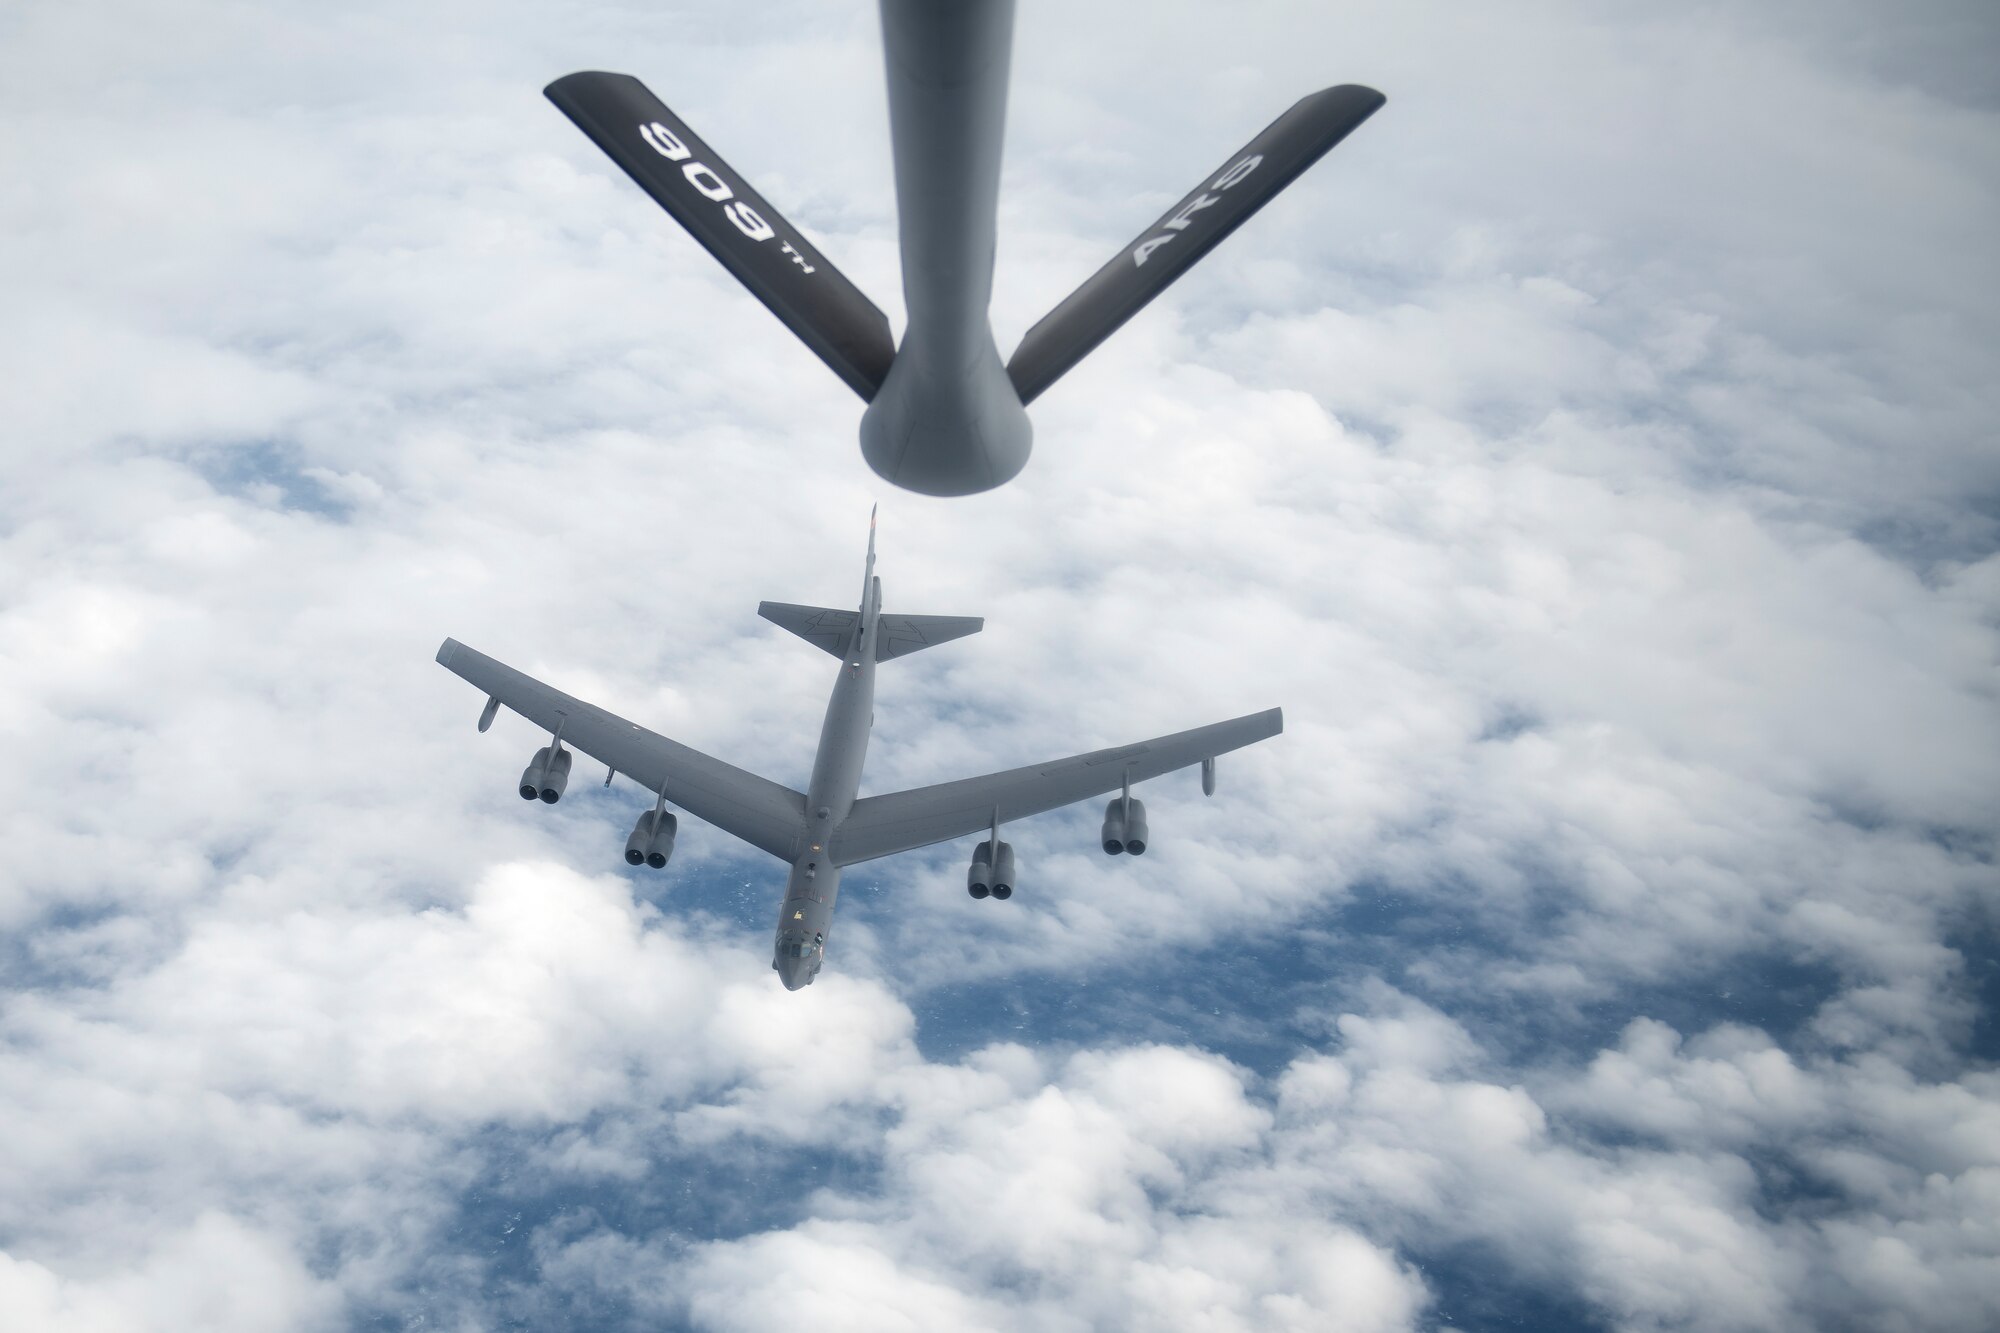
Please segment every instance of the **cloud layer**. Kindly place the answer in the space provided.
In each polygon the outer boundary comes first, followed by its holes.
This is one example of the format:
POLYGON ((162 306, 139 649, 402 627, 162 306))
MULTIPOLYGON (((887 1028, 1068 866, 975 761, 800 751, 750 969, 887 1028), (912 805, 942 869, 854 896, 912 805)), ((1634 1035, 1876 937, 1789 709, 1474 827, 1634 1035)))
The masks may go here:
POLYGON ((1388 91, 1386 111, 1036 406, 1037 454, 1016 484, 963 502, 884 493, 857 457, 854 400, 535 94, 573 67, 638 72, 899 318, 879 50, 868 5, 724 11, 69 6, 14 16, 0 50, 0 282, 0 712, 15 760, 0 777, 0 1304, 23 1329, 448 1327, 1229 1328, 1987 1328, 1999 1314, 1993 794, 2000 791, 1995 325, 2000 133, 1977 53, 2000 36, 1978 4, 1656 9, 1548 2, 1498 15, 1451 6, 1027 8, 1020 17, 995 316, 1004 344, 1298 93, 1350 78, 1388 91), (757 600, 850 601, 873 497, 893 609, 988 617, 984 634, 884 671, 870 790, 957 777, 1282 704, 1287 735, 1225 763, 1214 802, 1184 774, 1148 789, 1157 842, 1140 864, 1095 856, 1089 808, 1021 825, 1024 891, 1004 909, 961 893, 962 847, 855 870, 821 983, 790 996, 767 973, 777 867, 691 822, 666 878, 624 873, 616 853, 641 798, 584 770, 560 807, 525 810, 508 785, 537 739, 515 718, 475 735, 476 698, 429 660, 447 634, 730 761, 801 786, 827 685, 824 662, 753 617, 757 600))

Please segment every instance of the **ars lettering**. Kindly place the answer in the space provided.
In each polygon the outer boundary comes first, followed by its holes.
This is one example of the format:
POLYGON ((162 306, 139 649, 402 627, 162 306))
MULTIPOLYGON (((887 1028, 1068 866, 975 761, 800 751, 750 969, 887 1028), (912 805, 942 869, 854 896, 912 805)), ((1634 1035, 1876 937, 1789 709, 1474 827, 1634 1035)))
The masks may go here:
POLYGON ((1132 255, 1135 266, 1142 266, 1152 253, 1171 242, 1176 234, 1185 230, 1191 225, 1195 214, 1220 202, 1220 194, 1232 188, 1252 173, 1263 162, 1262 154, 1252 154, 1230 165, 1204 190, 1199 192, 1172 215, 1160 224, 1163 233, 1143 239, 1134 249, 1132 255))

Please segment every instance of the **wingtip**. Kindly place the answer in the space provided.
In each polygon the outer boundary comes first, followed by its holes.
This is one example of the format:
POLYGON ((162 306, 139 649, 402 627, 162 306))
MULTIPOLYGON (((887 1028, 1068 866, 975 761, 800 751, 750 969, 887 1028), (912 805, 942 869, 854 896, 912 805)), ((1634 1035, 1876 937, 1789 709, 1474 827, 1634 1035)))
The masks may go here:
POLYGON ((575 81, 594 78, 606 78, 631 77, 618 74, 618 72, 593 69, 585 69, 570 72, 553 80, 544 87, 545 94, 561 86, 575 81))
POLYGON ((1386 95, 1374 88, 1358 84, 1342 84, 1327 87, 1306 95, 1297 105, 1328 103, 1340 103, 1351 104, 1359 114, 1359 119, 1364 120, 1387 103, 1386 95))
POLYGON ((441 665, 449 667, 454 654, 461 645, 455 639, 447 637, 443 642, 437 652, 435 660, 441 665))

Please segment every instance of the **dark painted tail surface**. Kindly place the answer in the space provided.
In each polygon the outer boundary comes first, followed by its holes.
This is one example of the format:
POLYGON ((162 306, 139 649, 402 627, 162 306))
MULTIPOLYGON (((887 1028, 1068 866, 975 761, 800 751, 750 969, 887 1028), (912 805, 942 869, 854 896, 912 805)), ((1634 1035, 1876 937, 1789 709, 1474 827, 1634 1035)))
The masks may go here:
POLYGON ((1379 108, 1387 99, 1373 89, 1348 84, 1314 93, 1295 104, 1029 331, 1006 367, 1023 405, 1033 400, 1379 108))
POLYGON ((862 398, 872 400, 896 354, 886 316, 685 124, 636 78, 616 73, 582 72, 561 78, 544 89, 547 96, 862 398))

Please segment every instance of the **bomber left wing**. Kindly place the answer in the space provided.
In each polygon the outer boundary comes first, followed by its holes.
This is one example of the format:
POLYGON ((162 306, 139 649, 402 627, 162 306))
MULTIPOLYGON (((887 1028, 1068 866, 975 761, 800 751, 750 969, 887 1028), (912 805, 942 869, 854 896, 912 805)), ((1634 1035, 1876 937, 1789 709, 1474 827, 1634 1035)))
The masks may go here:
POLYGON ((846 866, 986 830, 996 821, 1006 823, 1120 789, 1128 777, 1135 783, 1215 757, 1283 732, 1282 709, 1274 709, 1142 742, 988 775, 859 799, 831 843, 832 860, 846 866))
POLYGON ((595 758, 657 793, 663 789, 668 802, 783 860, 794 860, 806 825, 803 794, 737 768, 568 695, 449 638, 436 654, 439 663, 546 731, 559 731, 562 743, 595 758))

